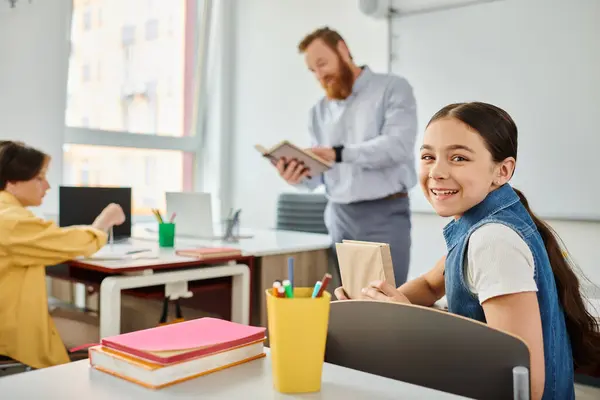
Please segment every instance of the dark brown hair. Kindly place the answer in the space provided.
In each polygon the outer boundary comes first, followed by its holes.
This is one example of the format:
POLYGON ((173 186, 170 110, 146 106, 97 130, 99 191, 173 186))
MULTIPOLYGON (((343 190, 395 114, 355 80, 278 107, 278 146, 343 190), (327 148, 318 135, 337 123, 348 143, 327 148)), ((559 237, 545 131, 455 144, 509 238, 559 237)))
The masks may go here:
MULTIPOLYGON (((298 46, 298 51, 303 54, 311 43, 312 44, 315 40, 320 39, 329 47, 335 52, 339 54, 337 47, 339 42, 346 42, 342 37, 337 31, 333 30, 328 27, 324 27, 316 30, 310 33, 304 37, 301 41, 298 46)), ((350 58, 352 59, 351 53, 350 58)))
POLYGON ((0 190, 5 190, 8 182, 19 182, 28 181, 34 178, 38 175, 49 158, 47 154, 28 146, 21 142, 11 141, 0 141, 0 190))
MULTIPOLYGON (((569 258, 565 255, 564 246, 552 228, 533 213, 523 193, 515 189, 522 203, 529 213, 537 228, 544 242, 554 276, 559 300, 564 311, 567 329, 571 343, 575 366, 584 369, 600 368, 600 333, 598 323, 592 315, 587 311, 581 291, 579 280, 574 271, 575 266, 569 258)), ((517 126, 507 112, 490 104, 478 102, 451 104, 443 108, 432 117, 428 124, 443 118, 454 118, 462 122, 480 134, 492 156, 494 162, 500 162, 509 157, 517 158, 518 136, 517 126)))

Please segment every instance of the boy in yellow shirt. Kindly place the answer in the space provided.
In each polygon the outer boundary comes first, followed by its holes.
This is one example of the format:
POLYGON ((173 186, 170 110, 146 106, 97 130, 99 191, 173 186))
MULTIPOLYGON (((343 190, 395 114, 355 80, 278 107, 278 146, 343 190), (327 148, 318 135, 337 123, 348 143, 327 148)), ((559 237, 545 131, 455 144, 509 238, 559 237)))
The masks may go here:
POLYGON ((53 222, 36 217, 27 207, 40 206, 50 186, 46 178, 50 157, 42 152, 18 142, 0 140, 0 356, 7 356, 33 368, 42 368, 70 362, 64 345, 49 314, 45 280, 45 267, 67 261, 79 256, 90 256, 107 243, 107 231, 113 226, 123 224, 125 216, 120 206, 113 204, 106 207, 91 226, 59 227, 53 222))

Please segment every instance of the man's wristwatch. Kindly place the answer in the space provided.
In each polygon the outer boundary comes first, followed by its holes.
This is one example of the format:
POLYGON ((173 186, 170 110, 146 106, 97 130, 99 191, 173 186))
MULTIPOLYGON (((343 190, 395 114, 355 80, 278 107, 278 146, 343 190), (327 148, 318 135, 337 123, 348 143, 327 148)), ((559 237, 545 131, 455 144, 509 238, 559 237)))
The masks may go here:
POLYGON ((333 146, 333 150, 335 151, 335 162, 338 163, 342 162, 342 154, 344 147, 343 145, 338 145, 340 146, 333 146))

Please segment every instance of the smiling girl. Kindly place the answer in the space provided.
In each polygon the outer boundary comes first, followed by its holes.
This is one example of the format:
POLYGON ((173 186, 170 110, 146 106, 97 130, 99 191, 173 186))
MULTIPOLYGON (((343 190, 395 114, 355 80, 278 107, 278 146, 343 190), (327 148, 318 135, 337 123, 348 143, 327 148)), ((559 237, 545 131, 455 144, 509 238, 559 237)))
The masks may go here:
MULTIPOLYGON (((443 229, 448 253, 428 273, 396 289, 385 282, 374 282, 363 290, 365 297, 375 300, 401 302, 429 306, 446 294, 450 312, 486 323, 490 326, 513 334, 523 339, 529 347, 531 360, 531 386, 533 399, 574 399, 574 368, 594 368, 600 361, 600 335, 597 322, 587 311, 579 289, 579 280, 564 256, 554 231, 532 213, 524 196, 508 184, 515 170, 517 155, 517 127, 509 115, 498 107, 483 103, 462 103, 448 105, 436 113, 428 124, 421 149, 420 185, 437 214, 454 219, 443 229)), ((337 288, 336 297, 346 299, 343 288, 337 288)))

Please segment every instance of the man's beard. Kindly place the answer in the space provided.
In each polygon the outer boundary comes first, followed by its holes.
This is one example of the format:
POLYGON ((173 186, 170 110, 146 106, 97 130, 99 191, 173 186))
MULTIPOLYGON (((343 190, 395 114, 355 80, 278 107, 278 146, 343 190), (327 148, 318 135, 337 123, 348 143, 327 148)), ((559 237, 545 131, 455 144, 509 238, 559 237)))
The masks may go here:
POLYGON ((349 65, 338 56, 339 66, 337 73, 333 76, 327 76, 322 84, 328 98, 334 100, 344 100, 351 94, 354 81, 354 75, 349 65))

